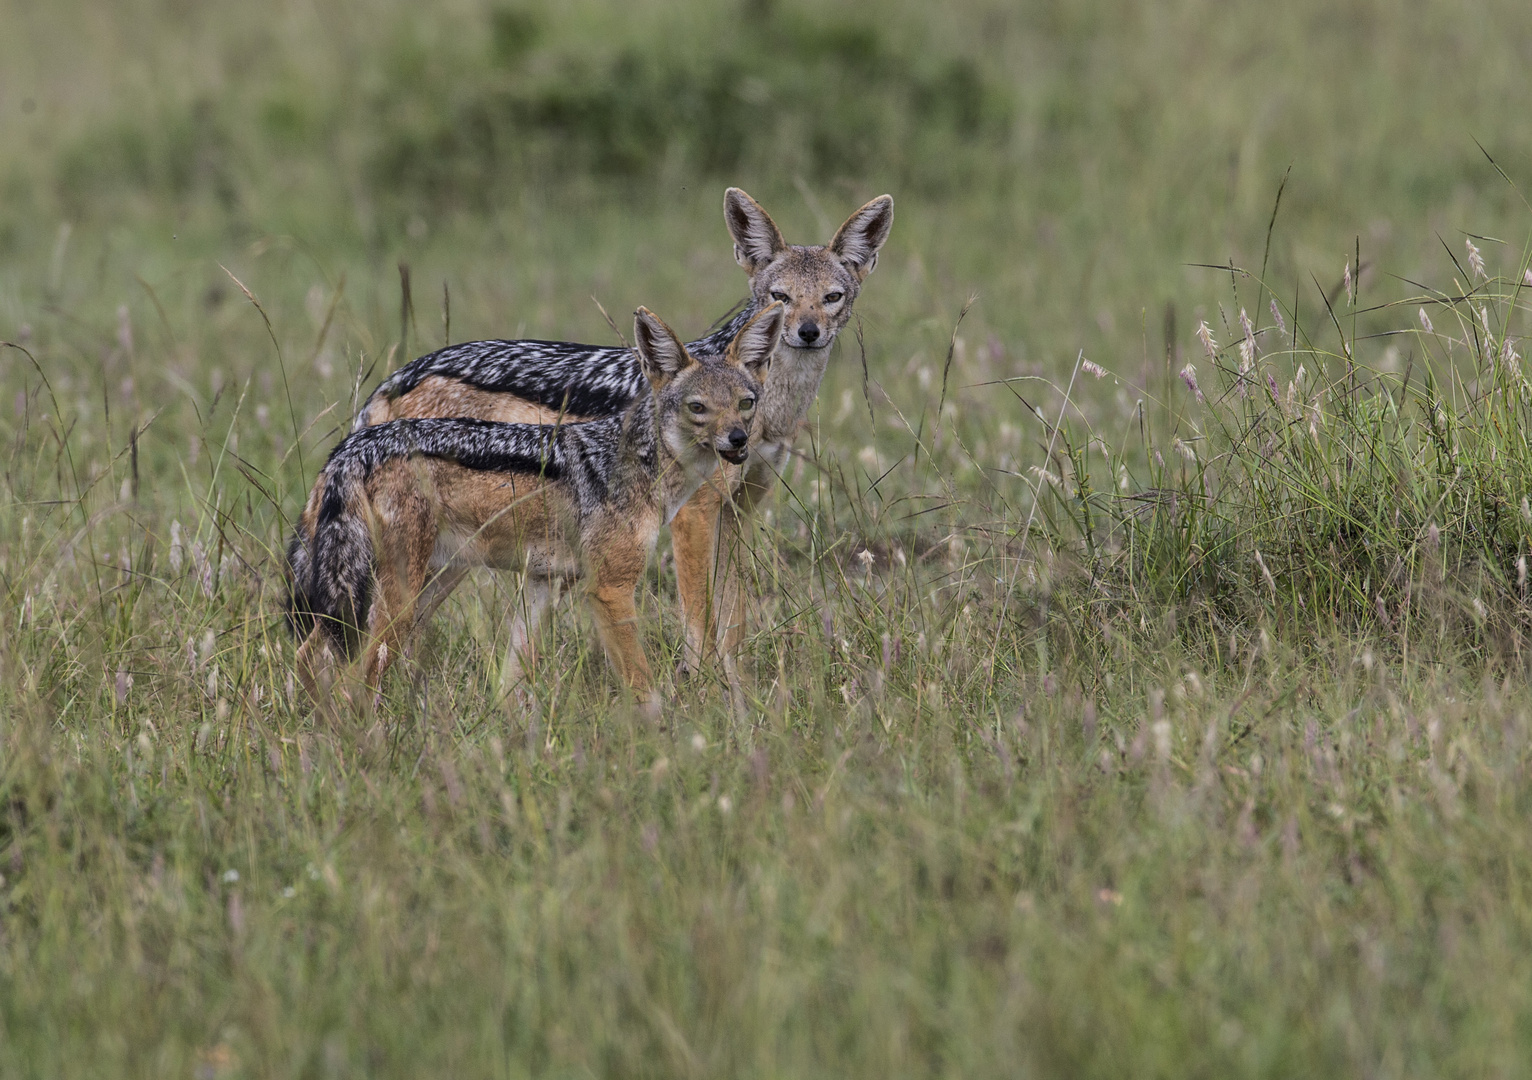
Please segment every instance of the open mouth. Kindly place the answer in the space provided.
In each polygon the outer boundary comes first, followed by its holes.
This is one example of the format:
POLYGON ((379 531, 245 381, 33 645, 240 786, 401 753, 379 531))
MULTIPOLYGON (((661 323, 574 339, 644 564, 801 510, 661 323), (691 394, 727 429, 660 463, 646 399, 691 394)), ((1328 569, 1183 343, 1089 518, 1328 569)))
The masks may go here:
POLYGON ((719 450, 718 453, 722 459, 732 464, 742 464, 748 459, 748 447, 743 447, 737 450, 719 450))

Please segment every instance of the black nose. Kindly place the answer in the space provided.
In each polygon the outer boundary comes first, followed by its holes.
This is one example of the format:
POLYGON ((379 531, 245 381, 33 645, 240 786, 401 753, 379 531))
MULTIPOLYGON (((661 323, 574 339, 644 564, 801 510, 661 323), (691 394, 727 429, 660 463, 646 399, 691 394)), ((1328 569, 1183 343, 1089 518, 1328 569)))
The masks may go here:
POLYGON ((798 335, 801 341, 805 343, 811 344, 817 340, 820 336, 820 328, 814 322, 803 322, 798 329, 798 335))
POLYGON ((748 435, 746 431, 742 428, 736 427, 729 434, 728 439, 731 446, 735 448, 743 447, 747 443, 748 435))

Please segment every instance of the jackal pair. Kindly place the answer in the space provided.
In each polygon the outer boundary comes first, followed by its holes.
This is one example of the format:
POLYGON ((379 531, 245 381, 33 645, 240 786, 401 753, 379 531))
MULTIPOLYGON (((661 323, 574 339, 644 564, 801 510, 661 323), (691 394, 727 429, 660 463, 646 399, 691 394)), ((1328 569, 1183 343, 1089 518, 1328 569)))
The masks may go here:
POLYGON ((743 310, 716 331, 687 345, 645 308, 635 315, 635 349, 533 341, 485 341, 455 345, 418 359, 388 377, 365 402, 348 437, 332 452, 309 497, 288 552, 293 628, 306 637, 298 652, 299 674, 311 694, 334 661, 364 652, 364 677, 375 686, 415 632, 473 565, 524 572, 527 595, 511 627, 515 661, 529 657, 538 622, 563 584, 583 578, 603 645, 623 681, 646 698, 654 692, 636 626, 634 594, 663 521, 670 524, 686 633, 682 669, 696 667, 715 647, 730 673, 745 621, 737 567, 742 520, 771 487, 816 396, 831 348, 892 226, 893 199, 883 195, 854 212, 827 246, 787 245, 769 215, 743 191, 730 188, 725 197, 725 218, 752 293, 743 310))

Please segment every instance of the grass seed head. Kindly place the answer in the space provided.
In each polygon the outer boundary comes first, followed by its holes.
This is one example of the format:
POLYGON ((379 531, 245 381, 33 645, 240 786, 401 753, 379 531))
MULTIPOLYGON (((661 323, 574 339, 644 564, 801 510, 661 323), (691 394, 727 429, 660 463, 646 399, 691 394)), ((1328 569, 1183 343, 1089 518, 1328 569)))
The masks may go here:
POLYGON ((1471 269, 1475 275, 1481 279, 1488 279, 1485 264, 1480 251, 1471 239, 1465 239, 1468 261, 1471 269))
POLYGON ((1205 352, 1210 360, 1215 360, 1217 353, 1217 343, 1206 320, 1200 320, 1195 334, 1202 344, 1205 352))
MULTIPOLYGON (((1204 396, 1198 383, 1194 366, 1189 363, 1180 371, 1180 376, 1193 394, 1199 404, 1204 403, 1204 396)), ((1205 322, 1202 328, 1206 329, 1205 322)))
POLYGON ((1279 307, 1274 296, 1270 301, 1270 310, 1275 324, 1279 331, 1284 334, 1288 331, 1279 307))

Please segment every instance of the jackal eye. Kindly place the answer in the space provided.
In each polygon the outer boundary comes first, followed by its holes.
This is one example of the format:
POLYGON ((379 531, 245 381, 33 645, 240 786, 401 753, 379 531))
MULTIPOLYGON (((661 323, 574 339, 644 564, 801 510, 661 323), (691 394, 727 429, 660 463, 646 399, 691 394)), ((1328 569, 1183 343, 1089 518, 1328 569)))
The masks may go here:
POLYGON ((824 300, 827 303, 837 303, 844 297, 844 293, 837 290, 829 293, 825 295, 824 300))
POLYGON ((707 406, 701 400, 694 400, 687 403, 687 407, 693 415, 700 415, 707 412, 707 406))
POLYGON ((752 397, 748 397, 740 400, 738 407, 740 412, 749 412, 755 407, 756 399, 752 397))
POLYGON ((771 290, 770 295, 774 301, 785 303, 789 302, 790 298, 788 294, 780 290, 771 290))

